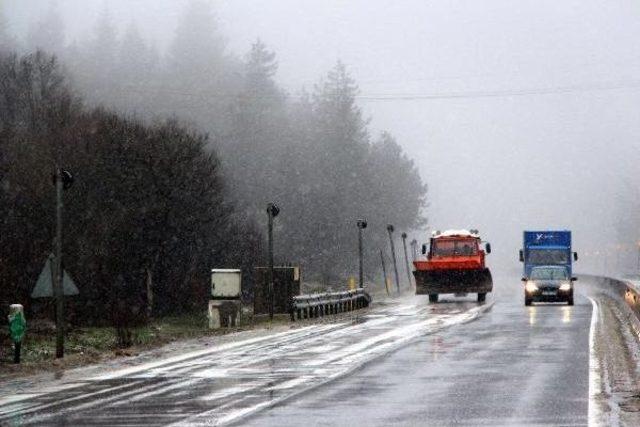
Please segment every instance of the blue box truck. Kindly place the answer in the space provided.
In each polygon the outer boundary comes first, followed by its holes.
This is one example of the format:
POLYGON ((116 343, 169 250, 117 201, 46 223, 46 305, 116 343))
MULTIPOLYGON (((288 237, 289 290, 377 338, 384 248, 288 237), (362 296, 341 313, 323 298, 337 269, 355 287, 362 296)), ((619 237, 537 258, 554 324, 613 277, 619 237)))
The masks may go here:
POLYGON ((523 247, 520 251, 520 261, 524 263, 524 277, 529 277, 531 273, 531 269, 536 266, 564 266, 571 277, 572 271, 572 261, 577 261, 578 257, 577 253, 572 251, 571 231, 565 230, 558 231, 524 231, 523 236, 523 247))
POLYGON ((574 278, 572 272, 572 262, 578 259, 577 252, 572 252, 571 237, 571 231, 565 230, 557 230, 553 231, 523 231, 523 247, 520 251, 520 261, 524 263, 523 279, 525 283, 525 305, 530 305, 535 301, 566 301, 573 306, 573 284, 574 278))

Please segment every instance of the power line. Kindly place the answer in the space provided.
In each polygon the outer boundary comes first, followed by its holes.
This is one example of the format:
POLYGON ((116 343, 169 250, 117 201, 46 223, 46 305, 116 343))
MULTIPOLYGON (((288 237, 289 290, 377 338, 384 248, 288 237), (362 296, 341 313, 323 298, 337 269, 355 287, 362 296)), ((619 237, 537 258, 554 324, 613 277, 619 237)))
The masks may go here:
MULTIPOLYGON (((562 67, 554 66, 549 69, 544 70, 544 74, 534 73, 529 74, 534 76, 543 77, 551 71, 555 74, 559 73, 573 75, 581 72, 588 71, 593 72, 597 66, 602 71, 602 65, 614 66, 619 70, 622 66, 629 67, 630 63, 640 65, 640 57, 632 57, 630 58, 618 58, 614 60, 606 59, 600 59, 596 61, 586 61, 572 64, 568 67, 562 67)), ((402 83, 423 82, 430 82, 470 80, 485 78, 491 78, 504 79, 508 77, 522 77, 524 73, 520 68, 519 70, 495 72, 478 72, 458 74, 440 75, 435 75, 406 79, 402 79, 402 83)), ((397 79, 383 78, 375 79, 357 79, 358 85, 372 85, 393 83, 398 81, 397 79)), ((637 74, 636 70, 627 69, 627 71, 637 74)), ((533 63, 528 69, 535 68, 533 63)))
POLYGON ((601 84, 579 85, 524 89, 512 89, 489 91, 481 91, 429 93, 398 94, 360 95, 355 97, 360 100, 371 101, 404 100, 428 100, 451 99, 469 99, 480 98, 533 96, 557 94, 580 93, 629 89, 640 89, 640 80, 631 82, 612 84, 601 84))
MULTIPOLYGON (((518 89, 511 89, 478 91, 405 93, 397 92, 364 93, 355 95, 355 99, 362 101, 408 101, 431 100, 468 99, 534 96, 611 91, 630 89, 640 89, 640 81, 627 81, 625 82, 601 83, 592 83, 588 84, 518 89)), ((304 96, 288 95, 253 95, 209 92, 205 90, 197 92, 184 91, 166 87, 146 87, 135 86, 118 88, 109 87, 109 91, 128 93, 155 94, 168 94, 196 98, 205 101, 212 98, 237 100, 284 99, 302 100, 304 96)))

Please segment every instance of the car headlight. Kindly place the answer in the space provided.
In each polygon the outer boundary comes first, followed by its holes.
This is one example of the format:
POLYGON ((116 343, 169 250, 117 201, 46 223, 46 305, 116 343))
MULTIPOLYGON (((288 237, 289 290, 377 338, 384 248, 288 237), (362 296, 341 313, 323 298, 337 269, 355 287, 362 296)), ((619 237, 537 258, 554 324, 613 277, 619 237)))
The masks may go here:
POLYGON ((530 293, 537 291, 539 289, 535 282, 531 281, 527 281, 525 286, 525 290, 530 293))
POLYGON ((571 288, 571 284, 569 283, 562 283, 559 288, 560 291, 569 291, 571 288))

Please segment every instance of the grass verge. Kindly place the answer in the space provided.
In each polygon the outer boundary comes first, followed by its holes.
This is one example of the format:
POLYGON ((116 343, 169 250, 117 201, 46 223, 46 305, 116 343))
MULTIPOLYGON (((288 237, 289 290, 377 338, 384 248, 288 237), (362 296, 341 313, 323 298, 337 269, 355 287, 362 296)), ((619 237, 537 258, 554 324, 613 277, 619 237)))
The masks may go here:
POLYGON ((213 330, 209 329, 206 315, 199 313, 165 317, 153 320, 146 325, 132 328, 133 346, 126 349, 116 349, 116 335, 114 327, 70 327, 65 335, 65 358, 55 360, 55 328, 28 328, 22 343, 21 361, 20 365, 13 364, 13 345, 8 336, 8 329, 1 332, 0 343, 0 377, 4 379, 54 369, 77 367, 121 356, 132 356, 143 350, 154 348, 174 341, 207 336, 220 335, 250 329, 255 325, 262 322, 258 320, 238 327, 213 330))

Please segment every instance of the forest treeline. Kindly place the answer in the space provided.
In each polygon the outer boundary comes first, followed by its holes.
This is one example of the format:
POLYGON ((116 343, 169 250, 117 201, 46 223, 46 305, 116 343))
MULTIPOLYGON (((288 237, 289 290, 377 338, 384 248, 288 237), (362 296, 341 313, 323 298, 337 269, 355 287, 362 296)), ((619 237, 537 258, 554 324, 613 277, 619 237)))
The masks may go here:
POLYGON ((357 271, 356 218, 366 218, 370 224, 365 235, 367 277, 375 278, 379 270, 379 250, 388 248, 385 225, 392 222, 398 231, 415 229, 425 224, 426 187, 413 164, 390 133, 371 135, 369 125, 357 103, 358 86, 340 61, 309 92, 293 98, 276 82, 277 62, 275 53, 258 40, 242 58, 228 51, 209 2, 193 1, 187 4, 168 50, 159 53, 153 42, 144 39, 133 24, 120 34, 108 12, 100 15, 93 31, 80 41, 68 40, 55 3, 21 43, 4 33, 0 16, 0 180, 0 296, 2 302, 25 301, 50 250, 53 233, 54 194, 50 178, 56 163, 75 172, 74 187, 65 193, 65 264, 82 290, 78 312, 96 318, 114 311, 122 293, 144 312, 149 291, 154 291, 154 313, 185 310, 207 299, 209 270, 215 267, 240 267, 247 271, 262 262, 267 202, 275 202, 281 209, 275 228, 276 262, 301 264, 304 279, 336 287, 357 271))
POLYGON ((208 138, 172 120, 149 125, 100 109, 87 109, 71 92, 54 58, 40 52, 19 57, 15 54, 0 54, 0 278, 0 300, 30 305, 29 295, 52 247, 55 222, 55 197, 52 175, 57 164, 73 172, 75 183, 64 193, 64 265, 79 285, 80 297, 74 297, 75 313, 84 319, 107 320, 123 306, 133 307, 141 316, 145 314, 149 290, 154 296, 156 314, 187 310, 206 299, 207 267, 213 265, 250 267, 260 257, 261 242, 259 233, 233 217, 233 207, 225 201, 219 161, 214 151, 206 149, 208 138))

